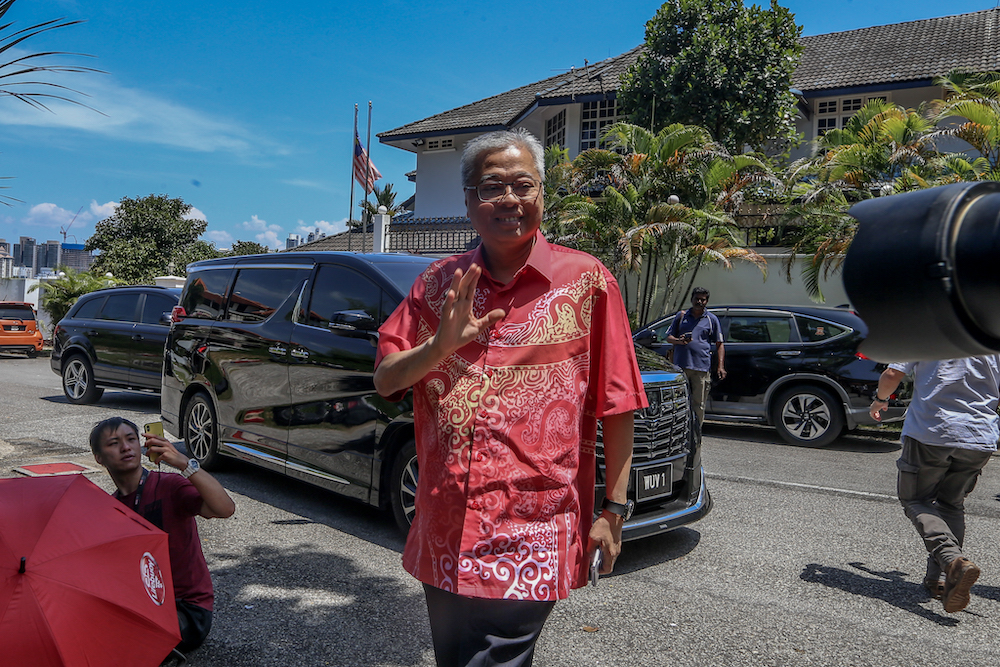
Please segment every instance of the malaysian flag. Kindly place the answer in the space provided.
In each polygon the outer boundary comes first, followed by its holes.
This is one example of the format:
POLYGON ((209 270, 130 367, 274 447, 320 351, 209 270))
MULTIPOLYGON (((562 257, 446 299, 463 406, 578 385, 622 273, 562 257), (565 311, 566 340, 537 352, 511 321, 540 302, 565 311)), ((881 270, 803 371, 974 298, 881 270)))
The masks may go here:
POLYGON ((357 132, 356 131, 354 145, 353 174, 355 179, 365 190, 366 193, 370 193, 374 190, 376 181, 382 178, 382 176, 370 159, 360 142, 357 132))

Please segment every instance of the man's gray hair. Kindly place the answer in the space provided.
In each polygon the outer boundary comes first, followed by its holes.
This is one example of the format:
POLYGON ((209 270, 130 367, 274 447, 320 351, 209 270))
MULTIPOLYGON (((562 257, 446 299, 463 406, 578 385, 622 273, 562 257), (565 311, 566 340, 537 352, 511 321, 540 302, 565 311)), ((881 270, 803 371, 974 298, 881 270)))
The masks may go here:
POLYGON ((461 178, 464 186, 475 185, 472 181, 476 171, 480 157, 486 154, 501 151, 513 146, 518 146, 528 151, 532 158, 540 178, 544 181, 544 149, 540 141, 532 134, 523 128, 516 128, 512 130, 504 130, 487 133, 475 138, 466 145, 461 158, 461 178))

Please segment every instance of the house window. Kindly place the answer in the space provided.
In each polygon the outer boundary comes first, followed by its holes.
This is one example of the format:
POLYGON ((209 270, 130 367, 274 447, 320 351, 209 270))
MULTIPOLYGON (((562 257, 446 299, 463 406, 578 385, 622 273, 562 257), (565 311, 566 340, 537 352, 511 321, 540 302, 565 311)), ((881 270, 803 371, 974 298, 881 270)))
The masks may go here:
POLYGON ((566 143, 565 138, 566 110, 564 109, 557 114, 545 122, 545 147, 557 145, 561 148, 565 148, 566 143))
POLYGON ((889 101, 887 95, 870 95, 868 96, 853 96, 818 100, 816 108, 816 136, 821 136, 830 130, 844 127, 849 119, 866 104, 870 101, 877 100, 884 102, 889 101))
POLYGON ((453 139, 448 138, 446 139, 435 139, 427 141, 425 151, 438 150, 453 149, 453 139))
POLYGON ((604 128, 617 122, 617 116, 616 99, 582 103, 580 146, 581 152, 593 148, 605 148, 604 142, 600 141, 600 135, 604 128))

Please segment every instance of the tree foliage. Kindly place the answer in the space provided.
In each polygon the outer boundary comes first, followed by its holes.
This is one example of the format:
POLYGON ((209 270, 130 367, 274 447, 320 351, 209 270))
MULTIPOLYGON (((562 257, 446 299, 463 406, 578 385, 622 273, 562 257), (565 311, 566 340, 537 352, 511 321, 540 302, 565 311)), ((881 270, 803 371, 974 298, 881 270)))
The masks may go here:
POLYGON ((940 126, 935 136, 952 137, 966 141, 987 164, 984 177, 989 180, 1000 180, 1000 72, 971 73, 960 71, 953 71, 935 80, 935 84, 944 87, 949 96, 947 100, 938 102, 934 105, 935 119, 940 126), (958 117, 966 121, 957 125, 949 123, 948 119, 958 117))
POLYGON ((186 218, 192 207, 179 198, 170 198, 164 195, 149 195, 141 198, 124 197, 113 215, 97 223, 94 234, 86 241, 85 249, 99 252, 91 269, 98 273, 111 272, 117 280, 127 284, 149 284, 156 277, 171 272, 182 273, 185 266, 191 261, 220 255, 211 244, 199 239, 208 226, 204 220, 186 218))
POLYGON ((765 271, 764 258, 739 244, 732 216, 742 200, 742 192, 753 184, 775 180, 765 164, 749 155, 731 156, 703 128, 674 124, 655 134, 635 125, 619 123, 607 128, 602 138, 612 150, 591 149, 582 153, 571 163, 558 161, 566 153, 550 149, 547 155, 545 232, 551 240, 595 254, 617 276, 627 301, 634 305, 632 325, 637 326, 679 307, 703 263, 719 263, 728 268, 734 260, 752 261, 765 271), (671 197, 680 191, 684 197, 671 197))
POLYGON ((789 280, 796 256, 805 255, 811 257, 803 267, 803 278, 810 297, 821 302, 820 281, 839 270, 857 230, 857 222, 848 215, 848 208, 861 200, 952 183, 990 178, 989 148, 987 144, 972 145, 985 154, 975 158, 959 153, 944 153, 937 150, 935 139, 945 136, 963 137, 968 125, 940 128, 934 122, 964 108, 957 100, 950 104, 936 102, 926 109, 914 110, 873 99, 847 121, 842 129, 831 130, 816 139, 814 156, 796 161, 786 170, 788 201, 785 220, 795 226, 785 237, 791 249, 783 271, 789 280))
POLYGON ((62 266, 58 278, 33 285, 29 291, 41 288, 40 308, 49 315, 50 320, 54 324, 58 323, 76 302, 79 297, 90 292, 115 284, 114 280, 88 272, 83 272, 62 266))
POLYGON ((741 0, 667 0, 646 25, 645 48, 635 64, 623 75, 616 99, 634 124, 657 131, 674 123, 701 126, 732 153, 741 153, 746 145, 758 151, 778 143, 783 151, 798 138, 794 125, 795 99, 790 89, 802 48, 798 41, 801 30, 788 10, 772 0, 768 10, 756 5, 747 8, 741 0))
POLYGON ((231 256, 239 256, 261 254, 265 254, 271 252, 270 248, 254 241, 241 241, 239 240, 233 243, 228 255, 231 256))

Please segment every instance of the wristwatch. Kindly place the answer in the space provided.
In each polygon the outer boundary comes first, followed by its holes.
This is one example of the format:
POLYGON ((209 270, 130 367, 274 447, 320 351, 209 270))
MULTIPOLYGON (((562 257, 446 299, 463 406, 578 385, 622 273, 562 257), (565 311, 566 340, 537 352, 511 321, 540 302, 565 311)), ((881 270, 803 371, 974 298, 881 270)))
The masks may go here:
POLYGON ((602 509, 622 517, 623 521, 628 521, 634 511, 635 503, 632 499, 623 504, 612 501, 605 497, 602 503, 602 509))
POLYGON ((198 461, 194 458, 190 458, 187 467, 180 473, 184 478, 188 478, 200 469, 200 465, 198 461))

